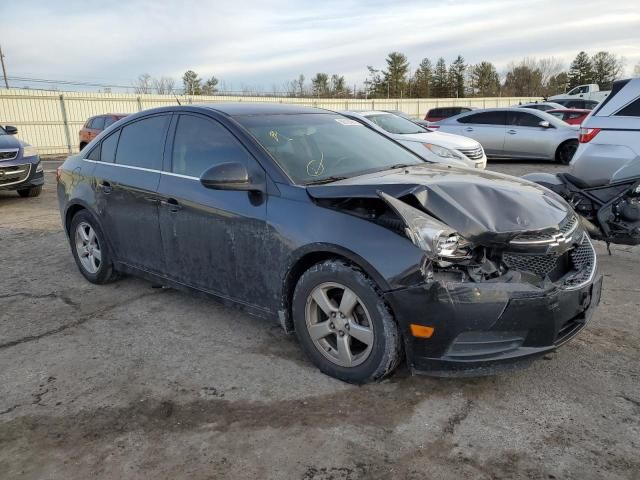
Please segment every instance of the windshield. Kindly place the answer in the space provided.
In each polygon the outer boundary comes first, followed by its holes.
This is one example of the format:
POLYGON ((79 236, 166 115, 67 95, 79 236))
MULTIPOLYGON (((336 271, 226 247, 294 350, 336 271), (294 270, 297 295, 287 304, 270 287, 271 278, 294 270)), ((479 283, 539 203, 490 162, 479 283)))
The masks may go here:
POLYGON ((366 118, 388 132, 394 134, 413 134, 424 133, 427 131, 421 127, 420 127, 411 121, 393 114, 375 114, 371 115, 366 115, 365 118, 366 118))
POLYGON ((387 169, 395 165, 409 165, 425 163, 422 159, 397 144, 356 121, 339 115, 329 114, 287 114, 280 115, 238 116, 234 118, 247 129, 270 154, 295 183, 305 184, 338 178, 355 176, 366 172, 387 169))

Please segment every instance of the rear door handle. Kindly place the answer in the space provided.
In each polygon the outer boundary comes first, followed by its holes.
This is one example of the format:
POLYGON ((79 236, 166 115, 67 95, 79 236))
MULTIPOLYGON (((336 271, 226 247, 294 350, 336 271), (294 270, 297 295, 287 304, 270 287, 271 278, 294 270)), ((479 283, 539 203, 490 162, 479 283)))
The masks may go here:
POLYGON ((507 133, 511 135, 517 134, 517 130, 513 130, 512 128, 512 130, 508 130, 507 133))
POLYGON ((465 128, 465 131, 470 132, 474 131, 473 130, 473 128, 472 127, 469 127, 465 128))
POLYGON ((170 208, 168 209, 173 212, 177 212, 178 210, 182 209, 182 207, 175 198, 170 198, 166 200, 162 200, 161 199, 160 204, 164 207, 170 208))
POLYGON ((110 183, 106 181, 102 181, 99 185, 99 188, 106 194, 110 194, 112 191, 112 187, 110 183))

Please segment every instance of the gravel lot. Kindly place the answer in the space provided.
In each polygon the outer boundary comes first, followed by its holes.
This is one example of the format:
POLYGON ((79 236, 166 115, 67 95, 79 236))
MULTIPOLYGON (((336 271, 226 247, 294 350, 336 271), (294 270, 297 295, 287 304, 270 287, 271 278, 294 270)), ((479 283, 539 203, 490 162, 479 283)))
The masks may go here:
MULTIPOLYGON (((77 271, 59 222, 53 173, 48 173, 45 193, 37 199, 20 199, 14 192, 0 194, 0 478, 50 479, 124 478, 345 479, 373 478, 432 479, 488 478, 640 479, 640 248, 614 247, 609 257, 603 244, 597 245, 602 273, 606 276, 601 306, 590 324, 576 339, 526 370, 480 379, 439 379, 409 376, 403 368, 385 383, 355 388, 322 375, 306 361, 294 340, 276 327, 208 299, 157 287, 132 277, 104 287, 89 285, 77 271)), ((561 170, 556 164, 492 163, 488 168, 517 175, 536 170, 561 170)), ((48 161, 46 169, 53 170, 57 164, 48 161)))

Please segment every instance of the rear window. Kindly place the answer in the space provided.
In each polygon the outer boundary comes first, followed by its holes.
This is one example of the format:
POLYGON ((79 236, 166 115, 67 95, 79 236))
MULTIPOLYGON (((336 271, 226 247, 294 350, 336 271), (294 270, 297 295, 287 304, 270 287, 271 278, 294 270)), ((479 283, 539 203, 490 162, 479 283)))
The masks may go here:
POLYGON ((505 125, 506 121, 506 113, 503 111, 491 111, 489 112, 482 112, 465 116, 457 120, 458 122, 468 124, 500 125, 505 125))
POLYGON ((616 116, 627 116, 640 117, 640 97, 634 101, 623 108, 614 115, 616 116))

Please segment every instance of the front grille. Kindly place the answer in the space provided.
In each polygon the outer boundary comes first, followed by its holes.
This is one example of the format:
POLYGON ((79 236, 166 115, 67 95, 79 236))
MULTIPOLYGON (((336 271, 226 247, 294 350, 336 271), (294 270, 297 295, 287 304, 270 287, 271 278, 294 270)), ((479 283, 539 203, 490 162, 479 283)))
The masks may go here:
POLYGON ((0 161, 12 160, 16 158, 18 154, 18 149, 2 149, 4 150, 0 150, 0 161))
POLYGON ((471 160, 475 160, 474 161, 482 159, 483 155, 483 151, 481 146, 477 146, 479 147, 469 148, 460 148, 457 150, 471 160))
POLYGON ((4 167, 0 167, 0 187, 10 186, 11 185, 20 183, 24 181, 29 177, 31 166, 31 164, 23 164, 25 165, 20 165, 4 167))
POLYGON ((552 281, 561 283, 562 287, 568 289, 577 289, 587 284, 592 279, 597 266, 597 260, 596 253, 588 235, 582 231, 582 236, 578 244, 562 254, 555 253, 535 254, 512 252, 504 252, 502 256, 503 263, 510 269, 534 274, 542 278, 549 277, 552 281))
POLYGON ((542 244, 547 243, 552 244, 557 243, 564 238, 565 239, 569 239, 580 223, 576 215, 571 215, 564 220, 560 225, 558 230, 542 232, 527 232, 519 235, 510 242, 515 245, 528 244, 542 244))
POLYGON ((570 258, 574 272, 564 280, 564 287, 571 289, 580 288, 589 282, 593 276, 597 266, 597 260, 596 253, 588 235, 585 233, 580 244, 570 252, 570 258))
POLYGON ((502 256, 504 264, 511 269, 520 271, 529 272, 544 278, 556 269, 558 266, 561 256, 556 254, 525 254, 506 252, 502 256))

